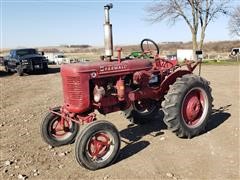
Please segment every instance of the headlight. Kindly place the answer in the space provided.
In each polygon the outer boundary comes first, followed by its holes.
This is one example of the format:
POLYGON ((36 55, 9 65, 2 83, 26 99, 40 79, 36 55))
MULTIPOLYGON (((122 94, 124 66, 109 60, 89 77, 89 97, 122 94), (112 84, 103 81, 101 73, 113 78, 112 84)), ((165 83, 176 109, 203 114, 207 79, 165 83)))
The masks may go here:
POLYGON ((28 64, 28 60, 22 60, 22 63, 23 65, 28 64))

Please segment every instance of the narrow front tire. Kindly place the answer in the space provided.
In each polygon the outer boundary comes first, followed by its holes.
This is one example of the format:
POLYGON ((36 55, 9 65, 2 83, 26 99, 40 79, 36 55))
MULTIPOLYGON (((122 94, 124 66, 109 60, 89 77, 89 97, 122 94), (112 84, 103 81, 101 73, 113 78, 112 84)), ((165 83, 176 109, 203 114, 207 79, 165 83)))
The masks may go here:
POLYGON ((120 147, 120 136, 118 131, 115 126, 111 123, 107 121, 95 121, 93 122, 86 125, 86 126, 80 133, 76 139, 75 146, 75 156, 78 163, 82 166, 90 170, 96 170, 102 168, 103 168, 113 163, 117 157, 120 147))
MULTIPOLYGON (((63 125, 61 122, 61 116, 58 115, 51 112, 49 112, 43 120, 41 124, 41 130, 40 128, 42 138, 46 143, 54 147, 70 144, 74 142, 77 135, 79 129, 79 125, 73 121, 64 119, 63 121, 63 125)), ((55 107, 57 108, 53 108, 52 110, 58 113, 60 113, 60 107, 55 107)))

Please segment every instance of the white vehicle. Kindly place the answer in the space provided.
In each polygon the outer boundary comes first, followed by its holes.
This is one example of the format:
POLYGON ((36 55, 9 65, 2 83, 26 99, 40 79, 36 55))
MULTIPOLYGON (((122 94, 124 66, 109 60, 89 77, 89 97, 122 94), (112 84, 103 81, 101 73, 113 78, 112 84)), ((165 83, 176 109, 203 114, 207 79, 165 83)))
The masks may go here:
POLYGON ((177 52, 177 58, 179 62, 183 62, 185 59, 188 60, 193 60, 194 58, 194 54, 192 49, 178 49, 177 52))
POLYGON ((231 51, 230 56, 236 56, 240 54, 240 48, 233 48, 231 51))
POLYGON ((45 57, 47 58, 49 63, 57 64, 70 63, 68 58, 62 53, 45 53, 45 57))

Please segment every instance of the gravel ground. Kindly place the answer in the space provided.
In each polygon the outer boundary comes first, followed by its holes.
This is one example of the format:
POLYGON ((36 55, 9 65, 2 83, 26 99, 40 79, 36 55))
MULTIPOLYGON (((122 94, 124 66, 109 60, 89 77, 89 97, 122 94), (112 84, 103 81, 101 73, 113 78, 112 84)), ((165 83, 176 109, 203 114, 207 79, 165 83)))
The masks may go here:
POLYGON ((239 111, 240 107, 239 102, 239 76, 240 66, 221 66, 209 65, 202 68, 202 76, 209 80, 213 89, 214 105, 214 110, 207 128, 207 132, 190 140, 178 138, 168 130, 161 120, 161 116, 152 122, 143 126, 134 126, 128 127, 129 123, 119 112, 114 113, 104 116, 99 115, 98 118, 108 120, 114 123, 119 130, 122 138, 122 145, 119 157, 115 163, 109 167, 95 171, 89 171, 79 166, 74 157, 74 144, 56 148, 52 148, 43 142, 40 136, 39 130, 41 121, 50 107, 61 105, 63 101, 62 95, 61 78, 57 68, 52 65, 51 73, 44 75, 40 74, 28 75, 21 77, 15 75, 8 75, 3 71, 0 70, 0 89, 1 93, 0 120, 0 179, 105 179, 208 179, 240 179, 239 168, 239 134, 240 130, 239 121, 239 111))

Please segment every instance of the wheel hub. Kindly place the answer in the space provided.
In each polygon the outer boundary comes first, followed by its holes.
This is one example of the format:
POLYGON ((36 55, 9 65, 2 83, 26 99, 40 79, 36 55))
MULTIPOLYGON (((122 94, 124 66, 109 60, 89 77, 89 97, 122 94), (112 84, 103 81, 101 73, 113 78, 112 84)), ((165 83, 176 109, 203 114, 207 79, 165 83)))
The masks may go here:
POLYGON ((196 119, 200 111, 201 107, 199 99, 195 96, 194 96, 190 98, 188 104, 187 102, 187 106, 186 110, 187 108, 186 114, 187 118, 191 121, 195 121, 193 120, 196 119))
POLYGON ((52 130, 52 132, 51 130, 53 136, 58 137, 62 137, 67 134, 70 130, 70 126, 68 121, 64 121, 62 125, 60 118, 59 120, 55 121, 55 123, 53 123, 52 130))
POLYGON ((203 96, 202 91, 199 89, 193 89, 195 90, 191 90, 186 96, 183 102, 183 104, 182 111, 184 120, 188 126, 192 127, 193 126, 199 123, 200 120, 203 114, 205 100, 203 96))
POLYGON ((88 149, 89 153, 93 159, 97 159, 102 157, 108 152, 110 145, 110 138, 106 135, 108 134, 102 133, 98 133, 94 135, 91 139, 88 145, 88 149))

